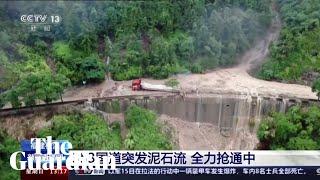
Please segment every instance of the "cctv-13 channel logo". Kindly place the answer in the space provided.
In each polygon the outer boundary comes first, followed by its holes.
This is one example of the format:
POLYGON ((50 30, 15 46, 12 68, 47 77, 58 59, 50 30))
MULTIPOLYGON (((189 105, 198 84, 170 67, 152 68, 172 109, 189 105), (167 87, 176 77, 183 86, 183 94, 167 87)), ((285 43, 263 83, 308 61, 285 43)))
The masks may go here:
POLYGON ((52 15, 50 16, 46 14, 23 14, 25 15, 21 15, 20 19, 22 23, 46 23, 51 20, 51 23, 59 23, 61 21, 61 17, 58 15, 52 15))

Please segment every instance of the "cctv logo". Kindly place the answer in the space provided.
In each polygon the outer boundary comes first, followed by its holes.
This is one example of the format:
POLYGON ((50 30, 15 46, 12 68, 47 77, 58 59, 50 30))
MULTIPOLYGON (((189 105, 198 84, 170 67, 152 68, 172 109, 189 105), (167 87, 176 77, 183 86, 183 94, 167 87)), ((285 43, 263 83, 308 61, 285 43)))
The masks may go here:
POLYGON ((33 15, 22 15, 20 19, 22 21, 20 22, 27 23, 42 23, 46 22, 47 18, 47 15, 43 15, 35 14, 33 15))

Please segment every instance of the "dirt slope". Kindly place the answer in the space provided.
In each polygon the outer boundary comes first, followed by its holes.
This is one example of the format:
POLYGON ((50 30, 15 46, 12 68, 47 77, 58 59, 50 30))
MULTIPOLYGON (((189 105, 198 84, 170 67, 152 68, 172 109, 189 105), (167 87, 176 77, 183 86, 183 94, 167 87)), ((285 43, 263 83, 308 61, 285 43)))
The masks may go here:
POLYGON ((249 75, 248 72, 263 61, 264 61, 267 56, 269 51, 268 48, 270 44, 278 38, 281 27, 280 22, 276 17, 276 19, 264 38, 258 41, 255 46, 246 52, 239 60, 240 64, 237 65, 231 68, 217 70, 204 74, 181 75, 177 77, 181 85, 181 89, 187 92, 193 92, 205 94, 214 93, 236 93, 267 96, 282 96, 316 99, 316 94, 312 92, 311 88, 307 86, 267 81, 257 79, 249 75))

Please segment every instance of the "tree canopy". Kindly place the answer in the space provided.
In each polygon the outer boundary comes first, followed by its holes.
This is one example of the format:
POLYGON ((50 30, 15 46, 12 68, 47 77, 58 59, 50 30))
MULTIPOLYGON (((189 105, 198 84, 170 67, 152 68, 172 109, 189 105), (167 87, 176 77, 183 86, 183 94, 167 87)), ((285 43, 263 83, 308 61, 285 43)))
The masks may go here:
POLYGON ((106 70, 110 72, 114 80, 127 80, 142 77, 150 77, 158 79, 166 78, 173 74, 190 71, 196 73, 200 73, 212 68, 233 64, 236 57, 250 47, 258 35, 262 35, 270 23, 272 16, 270 9, 271 0, 210 1, 204 0, 189 0, 183 1, 164 0, 160 1, 35 1, 31 3, 27 1, 7 1, 0 4, 0 17, 4 20, 0 25, 0 64, 6 64, 0 67, 0 92, 6 92, 6 100, 16 107, 21 104, 32 105, 40 101, 50 102, 56 100, 67 84, 78 85, 84 83, 96 83, 104 80, 106 70), (43 32, 40 26, 36 32, 29 31, 29 26, 20 22, 20 15, 26 12, 36 12, 40 14, 56 14, 61 16, 62 23, 52 25, 50 32, 43 32), (24 92, 28 87, 36 91, 30 92, 24 92), (49 94, 45 98, 44 94, 49 94))
POLYGON ((320 108, 317 106, 313 106, 309 108, 302 108, 298 106, 293 106, 295 107, 291 107, 287 113, 273 113, 268 117, 261 122, 259 128, 257 135, 260 141, 260 149, 270 149, 277 150, 275 149, 290 150, 320 150, 320 108))
POLYGON ((319 55, 320 48, 319 44, 320 38, 320 28, 319 24, 320 20, 320 14, 319 12, 320 6, 319 2, 312 0, 299 1, 279 0, 278 1, 282 22, 282 29, 280 35, 279 40, 272 45, 271 50, 271 58, 264 64, 259 73, 260 77, 267 80, 280 80, 292 82, 297 82, 310 85, 312 81, 316 78, 315 75, 312 77, 307 77, 311 74, 318 74, 320 69, 320 53, 319 55))
POLYGON ((153 149, 162 150, 167 150, 173 148, 172 142, 170 142, 170 138, 165 133, 161 132, 161 128, 159 124, 157 124, 156 119, 157 117, 155 113, 134 105, 129 107, 129 108, 126 112, 125 124, 130 129, 124 142, 124 148, 132 150, 155 150, 153 149))
POLYGON ((117 150, 121 149, 142 150, 151 150, 158 149, 169 150, 173 147, 171 139, 168 135, 161 131, 162 126, 156 122, 157 117, 155 113, 149 110, 144 109, 134 105, 131 105, 125 113, 125 125, 128 130, 125 137, 121 137, 121 131, 119 121, 108 125, 102 117, 91 113, 75 113, 63 115, 57 115, 53 117, 51 126, 40 130, 37 134, 38 137, 42 137, 51 136, 55 139, 68 140, 72 143, 74 149, 94 149, 117 150))
POLYGON ((120 124, 115 124, 108 126, 104 120, 100 117, 96 115, 89 113, 76 113, 78 114, 62 115, 55 116, 52 120, 52 126, 41 130, 36 134, 40 137, 52 136, 54 140, 55 139, 62 140, 67 140, 71 142, 74 149, 82 150, 87 149, 103 149, 108 150, 121 149, 120 124))

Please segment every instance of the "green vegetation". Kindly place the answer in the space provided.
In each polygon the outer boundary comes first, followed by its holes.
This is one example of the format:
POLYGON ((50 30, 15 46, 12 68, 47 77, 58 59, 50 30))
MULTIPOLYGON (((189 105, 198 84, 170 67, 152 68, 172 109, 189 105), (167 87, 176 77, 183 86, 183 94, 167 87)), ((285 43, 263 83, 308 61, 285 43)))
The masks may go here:
POLYGON ((165 85, 171 87, 177 87, 179 85, 179 81, 178 80, 174 78, 170 78, 169 80, 165 81, 165 85))
POLYGON ((43 56, 35 54, 32 49, 25 46, 19 46, 19 55, 25 58, 25 61, 21 62, 10 63, 6 60, 3 60, 2 63, 5 67, 8 67, 7 70, 12 75, 16 77, 14 78, 7 77, 9 82, 14 88, 8 90, 2 95, 3 103, 10 102, 13 107, 19 107, 23 103, 28 106, 35 105, 37 100, 39 100, 47 103, 51 102, 60 98, 64 90, 70 83, 69 79, 62 74, 58 73, 54 73, 47 64, 43 56))
POLYGON ((169 138, 161 131, 161 126, 157 124, 156 120, 157 116, 154 112, 133 105, 129 107, 127 111, 126 110, 125 124, 128 129, 128 133, 125 139, 121 139, 121 131, 119 123, 114 123, 108 126, 105 120, 98 116, 90 113, 75 113, 68 115, 61 115, 55 116, 52 120, 52 126, 42 129, 37 133, 38 137, 42 137, 51 136, 55 139, 69 140, 72 144, 74 149, 97 149, 114 150, 119 149, 145 150, 168 149, 172 149, 172 145, 169 138))
MULTIPOLYGON (((304 76, 308 76, 312 72, 320 72, 320 53, 319 55, 320 48, 319 44, 320 38, 320 28, 319 24, 320 20, 320 14, 319 12, 320 6, 319 2, 311 0, 298 1, 278 0, 283 26, 280 36, 279 41, 271 46, 271 57, 263 66, 259 74, 260 77, 267 80, 280 80, 300 82, 302 81, 304 76)), ((313 77, 306 80, 308 81, 312 81, 313 77)))
POLYGON ((192 73, 203 73, 204 71, 203 67, 198 63, 191 65, 191 68, 190 69, 192 73))
POLYGON ((17 151, 19 151, 19 145, 18 141, 12 138, 1 130, 0 133, 0 169, 1 179, 4 180, 11 180, 20 179, 20 172, 12 169, 9 162, 10 162, 10 158, 11 154, 17 151))
POLYGON ((5 92, 5 103, 10 102, 15 108, 24 105, 33 105, 39 102, 50 102, 58 99, 68 85, 75 85, 100 82, 104 79, 106 71, 110 72, 114 80, 127 80, 142 77, 152 77, 158 79, 166 78, 173 74, 189 71, 196 73, 201 73, 208 69, 232 64, 237 55, 248 49, 258 35, 262 35, 269 25, 272 17, 270 9, 271 0, 241 0, 237 1, 209 0, 194 0, 180 1, 165 0, 161 1, 105 1, 85 2, 77 1, 41 1, 30 3, 26 1, 13 2, 7 1, 0 5, 0 16, 3 20, 0 25, 0 93, 5 92), (46 14, 61 14, 62 23, 51 26, 51 32, 43 32, 42 27, 33 33, 29 31, 30 26, 20 22, 19 15, 25 12, 34 12, 46 14), (26 89, 33 89, 27 93, 26 89))
POLYGON ((112 110, 111 111, 111 112, 116 113, 121 113, 121 108, 120 101, 118 100, 114 101, 111 101, 110 106, 107 108, 112 110))
POLYGON ((272 113, 271 116, 263 120, 260 124, 260 126, 257 134, 260 141, 260 149, 270 149, 274 150, 278 149, 295 150, 320 150, 320 109, 317 105, 309 108, 302 108, 298 106, 294 106, 286 113, 272 113))
POLYGON ((104 80, 105 76, 105 65, 99 60, 99 56, 95 54, 88 55, 84 52, 77 51, 71 48, 68 44, 64 42, 58 41, 53 44, 53 55, 56 59, 57 63, 58 72, 64 75, 70 79, 73 84, 83 83, 83 81, 90 82, 98 82, 104 80))
POLYGON ((238 2, 208 1, 187 1, 181 2, 169 1, 136 3, 132 3, 128 6, 120 3, 114 4, 119 12, 116 19, 118 23, 113 28, 121 30, 116 31, 115 41, 110 42, 112 48, 110 56, 111 58, 111 71, 115 80, 121 80, 130 79, 142 76, 150 76, 156 78, 166 78, 170 75, 184 71, 187 69, 195 73, 201 73, 204 69, 208 69, 233 64, 236 56, 248 48, 258 34, 261 34, 265 28, 270 22, 271 17, 269 1, 242 1, 238 2), (134 12, 134 19, 138 23, 122 21, 127 18, 134 12), (145 19, 153 19, 150 21, 145 21, 145 19), (126 32, 122 29, 126 26, 126 32), (160 12, 150 11, 152 9, 160 12))
POLYGON ((127 110, 126 115, 125 123, 129 130, 127 137, 124 142, 125 149, 138 150, 165 150, 172 149, 172 145, 169 140, 167 136, 161 132, 161 128, 156 122, 156 114, 148 110, 141 108, 137 106, 133 105, 127 110))
POLYGON ((108 150, 121 148, 120 126, 119 124, 115 124, 108 126, 106 122, 100 117, 96 115, 88 113, 83 114, 79 113, 77 114, 67 115, 63 115, 55 116, 52 121, 52 126, 48 128, 43 129, 36 134, 40 137, 52 136, 54 138, 52 139, 69 140, 72 144, 74 149, 104 149, 108 150))
MULTIPOLYGON (((110 125, 101 117, 92 113, 74 113, 63 115, 57 115, 53 117, 51 127, 44 128, 37 132, 37 137, 42 137, 51 136, 55 139, 60 140, 67 140, 71 142, 73 146, 73 149, 82 150, 98 149, 105 150, 119 150, 123 149, 138 150, 168 150, 172 149, 172 144, 167 136, 161 131, 162 127, 156 123, 157 115, 153 112, 134 105, 129 107, 126 113, 125 125, 128 127, 128 133, 125 139, 122 139, 121 135, 120 122, 115 122, 110 125)), ((9 163, 9 160, 12 153, 20 150, 19 142, 0 130, 0 174, 2 175, 1 179, 6 180, 20 179, 20 172, 12 169, 9 163)))

